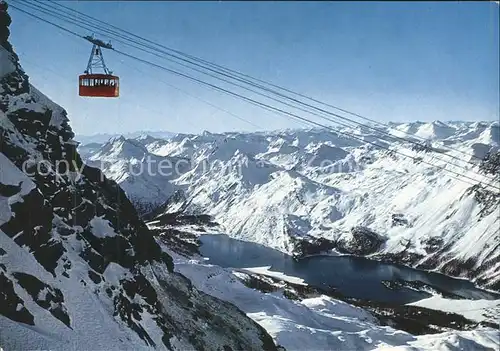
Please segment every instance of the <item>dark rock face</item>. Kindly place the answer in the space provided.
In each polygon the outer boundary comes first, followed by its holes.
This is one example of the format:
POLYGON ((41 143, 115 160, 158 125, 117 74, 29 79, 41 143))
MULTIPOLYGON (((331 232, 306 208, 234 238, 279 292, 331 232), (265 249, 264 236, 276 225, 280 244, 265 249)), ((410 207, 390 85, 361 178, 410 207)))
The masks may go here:
POLYGON ((432 145, 430 142, 425 141, 421 142, 418 142, 412 143, 411 148, 414 151, 421 152, 425 152, 425 153, 434 151, 433 150, 432 145))
POLYGON ((162 213, 165 209, 162 205, 149 215, 151 222, 149 222, 157 239, 170 250, 180 255, 187 257, 191 257, 196 254, 200 254, 199 249, 201 243, 197 234, 179 230, 177 226, 189 225, 201 232, 206 232, 205 227, 215 227, 219 224, 213 221, 212 216, 204 214, 195 215, 185 214, 181 212, 171 212, 162 213))
POLYGON ((189 224, 193 225, 195 224, 200 225, 215 226, 218 224, 214 222, 213 223, 211 215, 202 214, 196 215, 183 214, 179 212, 174 213, 169 213, 163 214, 155 218, 163 225, 182 225, 189 224))
POLYGON ((480 184, 476 184, 468 189, 467 194, 473 194, 476 201, 478 202, 482 209, 479 215, 480 219, 494 212, 500 205, 500 193, 491 191, 480 184))
POLYGON ((432 237, 427 240, 423 241, 422 243, 423 245, 424 243, 426 252, 430 254, 430 253, 434 253, 444 246, 444 240, 441 238, 432 237))
POLYGON ((53 288, 42 282, 37 278, 29 274, 14 272, 12 274, 23 288, 27 291, 38 305, 47 310, 55 317, 62 321, 66 325, 70 328, 70 319, 64 305, 64 298, 62 293, 59 289, 53 288))
POLYGON ((324 238, 318 237, 303 237, 299 238, 292 236, 290 236, 291 243, 293 244, 293 256, 295 259, 302 258, 309 255, 314 255, 323 254, 328 252, 337 247, 337 243, 333 241, 324 238))
MULTIPOLYGON (((10 53, 8 59, 14 70, 0 78, 0 287, 0 314, 12 321, 35 326, 35 316, 52 317, 71 330, 78 328, 81 321, 71 319, 79 305, 70 302, 72 295, 85 289, 107 308, 111 308, 116 320, 136 333, 145 345, 170 348, 172 336, 196 349, 217 350, 224 345, 232 349, 276 349, 271 337, 260 327, 233 306, 194 290, 188 280, 173 272, 172 258, 163 251, 121 188, 102 174, 100 170, 84 165, 76 149, 66 111, 54 104, 30 85, 8 40, 10 19, 6 3, 0 1, 0 45, 10 53), (162 333, 160 346, 150 330, 152 324, 162 333), (29 256, 25 267, 20 267, 15 258, 21 254, 29 256), (145 315, 151 316, 151 321, 144 321, 145 315)), ((6 333, 1 333, 1 345, 22 345, 26 340, 11 340, 6 333)))
POLYGON ((309 255, 325 254, 332 250, 336 250, 344 254, 350 254, 360 256, 370 255, 376 253, 382 246, 386 240, 385 238, 367 228, 358 226, 351 229, 352 238, 346 239, 331 240, 320 237, 313 237, 309 236, 303 237, 296 237, 289 234, 290 241, 293 246, 292 250, 294 259, 299 259, 309 255))
POLYGON ((10 33, 9 27, 12 21, 7 11, 8 6, 6 2, 2 1, 0 3, 0 44, 12 57, 13 61, 16 65, 16 70, 12 73, 5 76, 0 79, 0 89, 15 95, 25 93, 29 91, 29 83, 26 75, 18 63, 18 57, 8 40, 10 33))
POLYGON ((497 177, 500 175, 500 151, 494 152, 496 153, 488 152, 487 154, 481 162, 479 166, 480 170, 484 172, 486 174, 491 174, 497 177))
POLYGON ((0 196, 9 197, 10 197, 20 192, 21 188, 20 189, 20 185, 14 186, 16 185, 5 185, 0 183, 0 196))
POLYGON ((0 268, 0 285, 2 288, 0 291, 0 314, 15 321, 30 325, 34 325, 34 318, 32 314, 28 311, 24 305, 23 300, 19 298, 14 290, 14 285, 12 281, 4 275, 4 268, 0 268))
POLYGON ((334 249, 344 254, 350 254, 360 256, 364 256, 376 253, 382 246, 386 240, 385 238, 367 228, 358 226, 351 229, 352 238, 349 240, 343 239, 331 240, 320 237, 313 237, 309 236, 303 237, 296 237, 289 234, 290 241, 293 246, 293 257, 297 259, 310 255, 325 254, 334 249))
POLYGON ((397 214, 392 214, 392 226, 406 226, 406 227, 410 226, 410 224, 407 218, 405 218, 404 214, 396 213, 397 214))
POLYGON ((352 240, 345 242, 341 244, 341 248, 345 251, 352 254, 359 255, 367 255, 372 254, 378 251, 385 242, 385 238, 365 227, 360 226, 351 228, 352 240))

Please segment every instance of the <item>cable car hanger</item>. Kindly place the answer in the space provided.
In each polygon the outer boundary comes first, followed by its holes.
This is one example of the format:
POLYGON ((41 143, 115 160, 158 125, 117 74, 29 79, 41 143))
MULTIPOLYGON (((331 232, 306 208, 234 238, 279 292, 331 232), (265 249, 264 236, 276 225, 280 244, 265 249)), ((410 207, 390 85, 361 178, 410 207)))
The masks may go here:
POLYGON ((99 39, 95 39, 93 35, 82 37, 93 44, 85 73, 79 76, 79 96, 88 97, 119 97, 119 77, 113 75, 113 72, 109 70, 105 63, 102 52, 102 48, 114 50, 110 42, 106 43, 99 39), (93 69, 102 69, 105 73, 95 73, 93 69))

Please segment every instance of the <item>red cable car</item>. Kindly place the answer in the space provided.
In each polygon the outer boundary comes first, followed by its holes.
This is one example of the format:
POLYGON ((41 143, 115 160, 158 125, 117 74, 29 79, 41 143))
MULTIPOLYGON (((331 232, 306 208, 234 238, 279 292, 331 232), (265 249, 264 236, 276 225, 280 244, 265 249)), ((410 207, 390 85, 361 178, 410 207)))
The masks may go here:
POLYGON ((88 97, 119 97, 119 77, 112 74, 105 65, 102 53, 102 48, 113 49, 110 43, 106 44, 100 40, 88 36, 84 38, 89 40, 93 45, 85 74, 79 76, 79 96, 88 97), (102 68, 105 73, 94 73, 92 68, 102 68))
POLYGON ((79 76, 79 96, 90 97, 119 97, 119 77, 107 74, 85 74, 79 76))

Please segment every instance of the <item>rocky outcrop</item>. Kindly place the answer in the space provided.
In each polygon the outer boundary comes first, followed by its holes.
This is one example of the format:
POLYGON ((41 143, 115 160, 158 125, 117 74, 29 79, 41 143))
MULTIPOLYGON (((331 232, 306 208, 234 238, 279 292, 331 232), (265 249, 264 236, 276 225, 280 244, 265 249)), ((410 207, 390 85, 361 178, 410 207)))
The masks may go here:
POLYGON ((409 221, 404 215, 405 214, 398 213, 394 213, 396 214, 392 214, 391 219, 392 217, 392 226, 403 226, 407 227, 410 226, 410 222, 409 221))
POLYGON ((497 152, 488 152, 487 154, 481 162, 479 166, 480 170, 484 172, 486 174, 491 174, 497 177, 500 175, 500 151, 495 151, 497 152))
POLYGON ((484 186, 480 184, 476 184, 468 189, 467 194, 472 194, 477 202, 480 206, 481 210, 479 214, 479 218, 482 218, 488 216, 496 210, 498 210, 498 206, 500 205, 500 193, 488 189, 484 186))
POLYGON ((342 242, 340 246, 342 250, 351 254, 360 255, 362 256, 372 254, 378 251, 384 243, 385 243, 386 239, 380 235, 365 227, 359 226, 351 228, 352 240, 342 242))
POLYGON ((292 256, 296 259, 311 255, 326 254, 334 250, 335 250, 344 254, 350 254, 360 256, 365 256, 376 253, 382 246, 387 239, 365 227, 358 226, 351 229, 351 238, 348 240, 344 239, 332 240, 320 237, 314 237, 310 236, 300 237, 289 235, 290 241, 292 245, 292 256))
POLYGON ((311 255, 325 254, 337 247, 337 243, 333 241, 324 238, 318 237, 310 237, 312 236, 300 237, 290 236, 290 240, 293 246, 292 252, 292 256, 296 259, 302 258, 311 255))

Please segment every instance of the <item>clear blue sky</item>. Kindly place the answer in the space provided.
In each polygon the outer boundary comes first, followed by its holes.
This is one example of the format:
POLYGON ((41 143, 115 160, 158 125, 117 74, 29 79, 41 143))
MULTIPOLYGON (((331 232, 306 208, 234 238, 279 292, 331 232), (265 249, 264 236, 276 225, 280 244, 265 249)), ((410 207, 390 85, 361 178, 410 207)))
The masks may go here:
MULTIPOLYGON (((499 5, 489 2, 188 2, 131 2, 68 1, 63 4, 165 45, 275 83, 382 121, 439 120, 498 120, 499 100, 499 5)), ((296 123, 180 78, 144 65, 110 52, 104 52, 107 63, 121 79, 121 95, 119 99, 91 100, 78 97, 77 77, 85 68, 91 44, 11 9, 11 40, 32 83, 68 110, 72 126, 77 134, 122 133, 140 130, 167 130, 177 132, 252 130, 256 128, 165 84, 165 82, 251 121, 262 129, 272 129, 301 126, 296 123)), ((172 67, 176 66, 147 54, 142 54, 116 42, 114 47, 172 67)), ((64 24, 84 35, 90 33, 64 24)))

